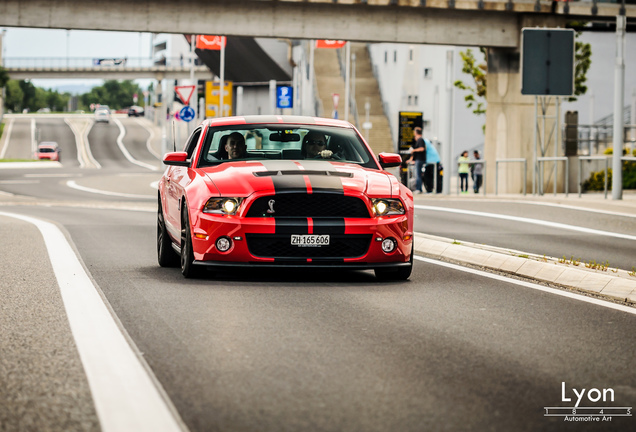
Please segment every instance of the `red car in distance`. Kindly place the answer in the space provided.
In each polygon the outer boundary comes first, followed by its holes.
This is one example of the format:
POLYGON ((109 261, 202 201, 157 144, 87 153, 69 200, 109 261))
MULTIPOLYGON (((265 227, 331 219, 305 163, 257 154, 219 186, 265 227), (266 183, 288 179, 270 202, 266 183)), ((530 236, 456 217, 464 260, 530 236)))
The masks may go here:
POLYGON ((413 264, 413 193, 384 169, 401 164, 401 156, 383 152, 376 158, 360 134, 350 123, 332 119, 294 116, 246 116, 206 120, 195 129, 180 152, 166 153, 163 162, 168 166, 159 183, 158 195, 157 246, 159 265, 164 266, 180 266, 184 277, 194 277, 202 267, 257 267, 327 269, 374 269, 377 279, 404 280, 410 276, 413 264))
POLYGON ((60 161, 60 156, 61 150, 56 142, 46 141, 47 142, 42 142, 38 145, 37 152, 37 156, 39 160, 43 160, 60 161))

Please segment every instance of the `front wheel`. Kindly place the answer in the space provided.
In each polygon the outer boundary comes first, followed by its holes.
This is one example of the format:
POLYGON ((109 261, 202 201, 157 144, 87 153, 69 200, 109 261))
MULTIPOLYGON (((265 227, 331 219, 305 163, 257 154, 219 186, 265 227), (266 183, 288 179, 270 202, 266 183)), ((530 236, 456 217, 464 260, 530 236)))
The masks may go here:
POLYGON ((384 281, 400 281, 407 280, 410 276, 412 272, 414 257, 414 247, 412 246, 410 261, 408 266, 397 268, 399 269, 379 268, 374 269, 375 275, 377 279, 384 281))
POLYGON ((183 275, 187 278, 194 278, 198 273, 197 268, 194 264, 194 257, 192 243, 192 237, 190 227, 188 211, 187 207, 184 202, 182 213, 181 234, 181 270, 183 275))

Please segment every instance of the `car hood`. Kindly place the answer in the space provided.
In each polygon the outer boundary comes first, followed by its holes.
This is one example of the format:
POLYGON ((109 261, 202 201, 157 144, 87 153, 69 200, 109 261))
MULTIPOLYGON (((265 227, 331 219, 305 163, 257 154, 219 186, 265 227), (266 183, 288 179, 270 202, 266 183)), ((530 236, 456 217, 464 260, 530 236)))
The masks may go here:
POLYGON ((304 160, 300 161, 276 160, 266 160, 262 161, 248 161, 228 162, 212 167, 202 168, 209 181, 213 183, 222 196, 246 197, 256 192, 264 194, 282 193, 295 191, 344 193, 348 195, 365 194, 372 197, 390 197, 396 195, 400 192, 393 189, 393 185, 388 174, 382 171, 365 168, 352 164, 337 162, 304 160))

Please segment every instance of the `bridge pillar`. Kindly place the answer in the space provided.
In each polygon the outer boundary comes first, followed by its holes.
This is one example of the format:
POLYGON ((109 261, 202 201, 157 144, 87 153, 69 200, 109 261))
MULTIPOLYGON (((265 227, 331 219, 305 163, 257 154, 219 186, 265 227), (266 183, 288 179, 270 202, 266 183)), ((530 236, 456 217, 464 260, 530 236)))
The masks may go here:
MULTIPOLYGON (((531 174, 532 159, 533 155, 534 97, 521 95, 520 54, 519 50, 509 49, 488 48, 488 56, 486 130, 484 157, 491 171, 486 177, 486 187, 488 193, 495 193, 495 173, 496 159, 528 158, 528 170, 531 174)), ((499 193, 517 193, 522 191, 522 168, 513 164, 500 164, 498 176, 499 182, 498 189, 499 193)))
MULTIPOLYGON (((498 176, 499 180, 498 193, 522 193, 524 180, 527 192, 532 190, 534 164, 535 134, 536 121, 535 116, 535 96, 521 95, 521 62, 520 49, 510 48, 488 48, 488 55, 486 129, 484 157, 487 162, 488 171, 485 185, 488 193, 495 193, 495 172, 497 159, 525 158, 527 162, 527 178, 523 180, 523 166, 519 163, 500 163, 498 176)), ((565 21, 562 17, 553 17, 540 23, 535 16, 523 16, 520 28, 540 26, 553 27, 562 27, 565 21)), ((547 109, 546 115, 555 117, 555 104, 547 109)), ((544 147, 547 152, 546 156, 553 156, 554 148, 548 149, 544 147)), ((553 125, 544 125, 549 130, 553 125)), ((541 130, 539 136, 545 131, 541 130)))

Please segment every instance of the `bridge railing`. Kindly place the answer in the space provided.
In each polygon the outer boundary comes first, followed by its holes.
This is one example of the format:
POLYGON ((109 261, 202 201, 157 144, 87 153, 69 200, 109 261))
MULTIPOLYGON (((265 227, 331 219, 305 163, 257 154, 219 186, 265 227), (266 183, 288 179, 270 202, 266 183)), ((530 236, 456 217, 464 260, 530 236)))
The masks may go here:
POLYGON ((156 66, 181 67, 190 67, 189 60, 179 57, 171 57, 158 60, 146 57, 124 57, 120 58, 106 57, 2 57, 3 68, 39 68, 43 69, 56 68, 106 68, 129 67, 142 67, 146 68, 156 66))

